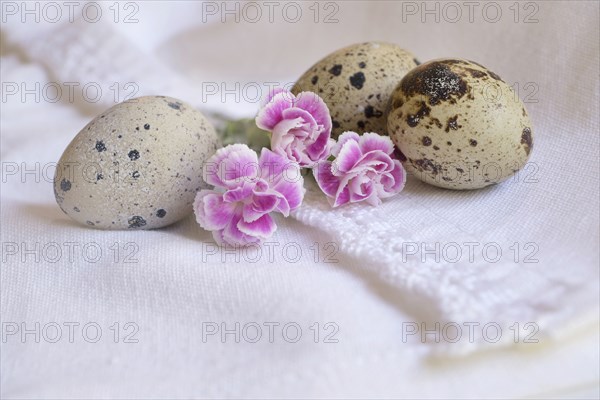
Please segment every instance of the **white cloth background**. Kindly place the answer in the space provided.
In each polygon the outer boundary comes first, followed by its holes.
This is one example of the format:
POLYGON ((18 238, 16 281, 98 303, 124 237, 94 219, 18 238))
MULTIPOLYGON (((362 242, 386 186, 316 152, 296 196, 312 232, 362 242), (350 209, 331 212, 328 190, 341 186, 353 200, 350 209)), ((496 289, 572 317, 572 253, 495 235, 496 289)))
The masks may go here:
POLYGON ((44 86, 48 82, 98 83, 104 92, 96 104, 86 100, 76 88, 73 102, 64 97, 55 103, 29 95, 22 101, 19 93, 2 100, 2 322, 34 323, 97 322, 103 329, 103 339, 91 344, 76 335, 74 343, 8 337, 1 350, 2 396, 9 398, 56 397, 370 397, 598 397, 599 198, 599 81, 598 2, 521 2, 516 23, 512 2, 499 3, 503 16, 494 24, 477 8, 470 23, 466 7, 457 23, 446 21, 454 15, 439 2, 440 17, 407 13, 413 2, 337 2, 337 23, 321 23, 334 8, 322 9, 317 24, 310 3, 299 3, 304 15, 298 23, 289 23, 276 11, 272 24, 265 13, 258 23, 215 15, 202 22, 202 2, 137 2, 136 24, 121 23, 132 9, 120 4, 119 24, 106 2, 101 21, 92 24, 80 18, 56 23, 25 23, 10 14, 2 25, 2 82, 44 86), (411 50, 421 61, 448 56, 477 60, 502 76, 510 84, 517 84, 534 123, 534 149, 529 166, 518 178, 481 191, 455 192, 429 187, 410 176, 405 191, 378 208, 361 205, 332 210, 310 182, 304 205, 291 218, 278 220, 277 248, 293 243, 303 251, 299 261, 291 264, 278 249, 270 260, 265 251, 257 263, 213 250, 211 236, 196 225, 192 217, 167 229, 145 232, 103 232, 80 227, 69 220, 54 203, 48 165, 57 161, 66 145, 91 117, 115 103, 113 83, 120 85, 119 100, 132 91, 123 86, 134 82, 140 94, 166 94, 186 100, 204 111, 236 117, 252 117, 258 104, 243 87, 266 87, 265 82, 290 83, 319 58, 341 46, 368 40, 386 40, 411 50), (294 345, 283 340, 235 343, 229 336, 224 344, 215 336, 202 341, 203 322, 234 323, 297 322, 303 329, 302 339, 294 345), (440 323, 495 322, 504 328, 497 345, 482 340, 436 343, 431 334, 423 344, 417 334, 403 341, 402 332, 410 322, 440 323), (465 243, 478 243, 473 262, 465 255, 456 263, 406 253, 408 243, 431 248, 456 243, 466 253, 465 243), (51 264, 42 249, 49 243, 58 243, 64 251, 66 242, 95 243, 104 252, 99 263, 88 262, 80 252, 51 264), (115 321, 139 325, 137 344, 113 343, 110 327, 115 321), (511 324, 537 323, 539 344, 513 344, 511 324), (314 343, 310 325, 324 323, 335 322, 339 343, 314 343), (203 94, 207 81, 231 89, 239 82, 239 97, 203 94), (481 248, 491 242, 504 253, 498 262, 488 263, 481 248), (127 264, 122 261, 127 243, 135 243, 137 263, 127 264), (322 263, 329 242, 338 247, 334 263, 322 263), (23 250, 38 247, 39 261, 23 250), (114 262, 114 242, 121 248, 119 261, 114 262), (536 263, 523 262, 534 248, 536 263), (537 23, 522 22, 534 10, 537 23), (320 249, 319 262, 314 262, 314 242, 320 249), (514 259, 514 242, 521 249, 516 263, 514 259), (19 246, 16 256, 8 251, 11 244, 19 246))

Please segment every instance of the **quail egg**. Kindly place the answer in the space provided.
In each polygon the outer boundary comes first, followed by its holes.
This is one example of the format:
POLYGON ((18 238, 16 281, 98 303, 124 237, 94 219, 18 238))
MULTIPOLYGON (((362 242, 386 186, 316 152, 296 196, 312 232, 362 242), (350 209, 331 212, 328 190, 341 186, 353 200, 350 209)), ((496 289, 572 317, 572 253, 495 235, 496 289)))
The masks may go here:
POLYGON ((149 229, 163 227, 192 214, 192 205, 196 192, 206 186, 202 177, 203 164, 216 150, 219 145, 219 140, 213 127, 205 117, 191 106, 177 99, 161 96, 148 96, 129 100, 114 106, 95 118, 79 132, 65 150, 57 166, 54 181, 54 191, 57 203, 68 216, 83 225, 99 229, 149 229))
POLYGON ((401 159, 408 171, 423 181, 439 187, 454 189, 477 189, 505 180, 525 165, 533 148, 533 134, 531 121, 523 103, 511 88, 498 75, 477 63, 460 59, 439 59, 422 64, 406 74, 396 87, 390 99, 388 114, 388 132, 400 152, 401 159))

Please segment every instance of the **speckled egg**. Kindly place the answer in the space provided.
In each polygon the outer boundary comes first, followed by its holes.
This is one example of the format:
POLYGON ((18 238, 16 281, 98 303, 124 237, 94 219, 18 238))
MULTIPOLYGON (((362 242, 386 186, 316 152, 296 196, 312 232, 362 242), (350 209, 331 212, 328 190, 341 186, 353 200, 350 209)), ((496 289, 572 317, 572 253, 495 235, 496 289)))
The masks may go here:
POLYGON ((505 180, 523 167, 527 161, 533 147, 532 125, 524 105, 512 89, 496 74, 475 62, 457 59, 441 59, 427 62, 410 71, 400 82, 391 96, 388 115, 388 132, 400 151, 400 157, 407 170, 423 181, 439 187, 454 189, 477 189, 505 180))
POLYGON ((74 220, 87 226, 100 229, 150 229, 163 227, 190 215, 195 194, 200 189, 206 187, 202 177, 203 164, 218 148, 219 140, 213 127, 201 113, 182 101, 165 96, 148 96, 132 99, 116 105, 95 118, 81 130, 65 150, 57 166, 54 181, 54 191, 57 202, 63 211, 74 220))
POLYGON ((314 65, 300 77, 292 89, 294 94, 304 91, 311 91, 319 94, 324 100, 330 110, 333 125, 332 136, 336 138, 345 131, 354 131, 359 133, 372 132, 387 134, 386 118, 384 113, 391 94, 400 79, 410 70, 419 64, 412 54, 393 44, 377 42, 368 42, 345 47, 325 57, 314 65))

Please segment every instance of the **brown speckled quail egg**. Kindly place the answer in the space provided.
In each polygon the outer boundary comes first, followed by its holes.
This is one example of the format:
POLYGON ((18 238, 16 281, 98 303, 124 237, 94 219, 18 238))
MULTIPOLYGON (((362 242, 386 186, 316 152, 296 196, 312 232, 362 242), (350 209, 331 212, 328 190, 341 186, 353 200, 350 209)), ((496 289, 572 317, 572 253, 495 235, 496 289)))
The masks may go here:
POLYGON ((533 147, 532 125, 524 105, 512 89, 496 74, 477 63, 458 59, 440 59, 425 63, 411 70, 400 82, 391 96, 388 115, 388 130, 390 136, 400 151, 400 157, 407 170, 423 181, 440 187, 454 189, 477 189, 505 180, 524 166, 533 147))
POLYGON ((194 197, 197 191, 206 186, 202 178, 203 163, 214 153, 219 145, 219 140, 212 125, 201 113, 182 101, 165 96, 149 96, 132 99, 116 105, 95 118, 81 130, 65 150, 57 166, 54 181, 54 189, 56 200, 63 211, 74 220, 87 226, 102 229, 151 229, 166 226, 191 214, 194 197))
POLYGON ((393 44, 378 42, 368 42, 354 45, 343 48, 325 57, 314 65, 300 77, 292 89, 294 94, 304 91, 311 91, 320 95, 328 106, 332 119, 332 136, 336 138, 345 131, 366 132, 376 132, 380 134, 387 134, 386 118, 384 114, 390 95, 401 78, 419 63, 412 54, 393 44))

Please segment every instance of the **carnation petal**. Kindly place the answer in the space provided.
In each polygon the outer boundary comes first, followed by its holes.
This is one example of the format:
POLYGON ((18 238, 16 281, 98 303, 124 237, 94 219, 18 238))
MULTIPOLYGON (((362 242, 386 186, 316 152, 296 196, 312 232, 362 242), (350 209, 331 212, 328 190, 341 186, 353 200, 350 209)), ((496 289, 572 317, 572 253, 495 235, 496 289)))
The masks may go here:
POLYGON ((348 203, 350 202, 350 192, 348 187, 346 186, 340 191, 336 194, 333 205, 334 208, 348 203))
POLYGON ((203 170, 203 175, 204 179, 208 184, 219 187, 231 188, 239 186, 243 181, 252 180, 256 175, 256 170, 258 166, 257 154, 245 144, 232 144, 218 150, 205 164, 203 170))
POLYGON ((332 163, 328 161, 322 161, 316 165, 313 169, 313 174, 318 185, 323 192, 329 197, 334 198, 339 190, 340 182, 340 178, 332 173, 332 163))
POLYGON ((265 148, 262 148, 259 160, 259 165, 261 177, 268 182, 271 183, 279 181, 284 176, 294 176, 293 172, 298 167, 295 163, 291 161, 285 156, 265 148))
POLYGON ((271 98, 270 101, 261 108, 258 113, 255 120, 257 126, 261 129, 269 131, 272 131, 275 126, 283 120, 283 111, 293 106, 294 99, 292 94, 286 91, 280 91, 271 98))
POLYGON ((221 246, 225 245, 226 243, 223 237, 223 230, 213 230, 212 233, 213 238, 218 245, 221 246))
POLYGON ((313 143, 309 145, 306 149, 307 154, 313 162, 317 162, 322 160, 328 158, 330 151, 330 135, 323 131, 319 135, 313 143))
POLYGON ((346 173, 351 171, 359 161, 362 157, 362 153, 359 146, 357 141, 351 140, 347 140, 343 145, 339 152, 337 157, 334 161, 334 171, 336 174, 340 173, 346 173))
POLYGON ((258 239, 266 239, 270 237, 275 231, 277 227, 270 215, 266 214, 252 222, 247 222, 242 219, 241 218, 237 224, 237 228, 243 233, 251 237, 254 237, 258 239))
POLYGON ((329 109, 323 99, 313 92, 301 92, 296 96, 295 107, 297 107, 306 110, 313 117, 317 124, 322 125, 327 134, 330 135, 332 126, 332 123, 329 109))
POLYGON ((295 180, 281 179, 273 188, 280 196, 280 201, 278 204, 277 210, 287 217, 290 211, 299 207, 303 200, 305 192, 303 184, 303 179, 300 175, 300 180, 295 180))
POLYGON ((223 194, 223 198, 225 202, 229 203, 233 203, 242 201, 246 199, 252 195, 253 189, 255 185, 251 183, 244 182, 238 187, 228 190, 223 194))
POLYGON ((398 160, 394 160, 394 167, 395 167, 392 171, 382 174, 379 181, 378 189, 378 193, 381 198, 387 198, 392 196, 402 191, 405 185, 406 181, 406 173, 403 166, 398 160))
POLYGON ((253 199, 252 203, 245 204, 243 208, 243 217, 244 221, 248 222, 252 222, 264 215, 274 211, 279 202, 278 196, 274 193, 255 193, 253 199))
POLYGON ((303 123, 302 118, 298 118, 294 119, 283 119, 273 128, 271 138, 271 148, 274 152, 281 153, 285 154, 286 149, 292 146, 295 138, 293 133, 290 133, 291 130, 297 129, 302 127, 303 123))
POLYGON ((268 93, 259 103, 259 107, 262 108, 272 101, 273 98, 277 95, 281 93, 283 93, 287 95, 292 103, 295 98, 295 96, 289 91, 288 90, 281 87, 271 89, 268 93))
POLYGON ((345 131, 347 132, 344 132, 339 136, 336 144, 334 144, 331 150, 331 154, 335 157, 337 157, 344 144, 348 141, 352 140, 358 142, 360 138, 360 136, 355 132, 349 131, 345 131))
POLYGON ((394 150, 394 145, 391 140, 388 136, 382 136, 376 133, 369 132, 362 134, 359 140, 359 145, 363 153, 367 153, 373 151, 381 151, 388 155, 392 154, 394 150))
POLYGON ((348 187, 350 191, 352 201, 357 201, 364 198, 370 194, 371 185, 369 184, 370 180, 366 175, 361 175, 353 179, 349 182, 348 187))
POLYGON ((362 155, 360 159, 356 164, 362 167, 369 168, 380 173, 388 172, 394 169, 394 160, 388 155, 383 152, 378 150, 374 150, 362 155))
POLYGON ((302 121, 302 124, 308 124, 310 128, 316 130, 317 128, 317 123, 312 115, 307 111, 303 109, 297 107, 293 107, 283 111, 282 114, 284 119, 292 119, 296 120, 298 119, 302 121))
POLYGON ((364 201, 373 206, 377 206, 381 204, 382 202, 380 198, 374 190, 370 195, 365 198, 364 201))
POLYGON ((195 212, 197 221, 203 229, 212 230, 221 230, 230 222, 234 215, 236 205, 231 203, 227 203, 223 201, 223 195, 211 190, 202 190, 196 194, 196 196, 193 207, 195 212))
POLYGON ((258 242, 260 239, 242 232, 239 228, 240 223, 243 223, 242 215, 241 211, 234 214, 234 215, 230 223, 223 229, 222 234, 222 239, 225 244, 240 246, 245 246, 249 244, 258 242))
POLYGON ((398 193, 404 189, 406 182, 406 172, 403 166, 399 160, 394 160, 394 164, 395 168, 389 173, 394 177, 395 183, 392 189, 397 193, 398 193))

